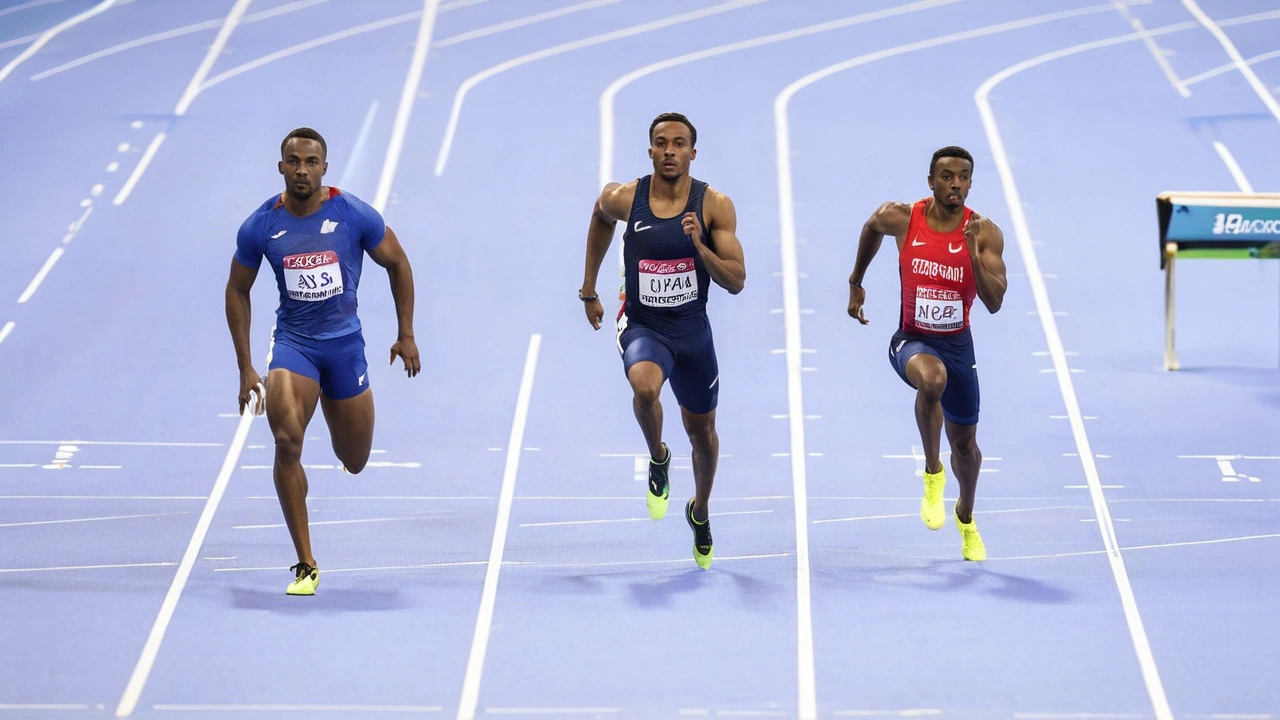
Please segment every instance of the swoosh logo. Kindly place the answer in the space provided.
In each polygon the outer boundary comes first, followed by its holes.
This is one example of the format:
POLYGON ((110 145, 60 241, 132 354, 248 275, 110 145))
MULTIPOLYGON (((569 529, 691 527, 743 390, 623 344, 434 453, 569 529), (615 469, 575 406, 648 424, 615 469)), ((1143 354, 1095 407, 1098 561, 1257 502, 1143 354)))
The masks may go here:
POLYGON ((287 231, 288 230, 282 230, 277 233, 271 236, 270 235, 271 239, 277 239, 284 235, 287 231))
POLYGON ((922 241, 919 241, 918 236, 912 239, 911 244, 912 247, 917 247, 924 246, 926 243, 922 241))
POLYGON ((959 253, 966 249, 965 243, 961 243, 959 247, 954 247, 950 244, 948 244, 948 249, 950 253, 955 254, 959 253))
POLYGON ((635 232, 638 232, 649 229, 653 226, 651 225, 646 225, 642 226, 641 223, 643 221, 636 221, 633 226, 635 232))

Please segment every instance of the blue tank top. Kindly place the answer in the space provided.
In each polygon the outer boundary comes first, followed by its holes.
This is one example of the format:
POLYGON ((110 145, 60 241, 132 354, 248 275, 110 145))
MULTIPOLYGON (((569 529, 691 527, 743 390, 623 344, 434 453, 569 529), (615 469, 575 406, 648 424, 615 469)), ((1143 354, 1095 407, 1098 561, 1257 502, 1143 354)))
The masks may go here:
POLYGON ((625 310, 628 320, 666 333, 680 334, 682 329, 700 327, 705 323, 707 296, 710 278, 691 241, 682 230, 682 218, 686 212, 695 212, 703 227, 702 243, 712 247, 702 210, 707 183, 692 178, 687 202, 683 210, 673 218, 657 218, 649 206, 650 175, 638 180, 627 227, 623 234, 626 297, 625 310))
POLYGON ((328 339, 348 335, 361 329, 357 312, 357 294, 364 253, 374 249, 385 237, 385 224, 379 212, 354 196, 329 187, 330 196, 316 212, 306 217, 295 217, 285 209, 280 194, 269 199, 244 221, 238 234, 235 261, 256 271, 265 257, 274 271, 281 301, 277 311, 277 327, 309 338, 328 339))

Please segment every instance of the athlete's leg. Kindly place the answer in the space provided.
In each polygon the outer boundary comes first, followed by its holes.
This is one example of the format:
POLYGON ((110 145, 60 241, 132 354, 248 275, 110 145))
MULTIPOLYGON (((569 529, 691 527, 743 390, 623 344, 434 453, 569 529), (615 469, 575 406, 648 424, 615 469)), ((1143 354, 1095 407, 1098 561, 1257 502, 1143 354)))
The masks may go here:
POLYGON ((957 517, 965 524, 972 522, 972 515, 982 458, 981 452, 976 442, 976 424, 964 425, 945 420, 945 427, 951 451, 951 465, 959 485, 959 496, 955 510, 957 517))
POLYGON ((659 399, 664 379, 663 369, 654 361, 639 361, 630 366, 627 372, 627 377, 633 391, 633 412, 641 429, 651 457, 656 462, 661 462, 667 457, 662 442, 663 410, 659 399))
POLYGON ((375 416, 374 402, 371 387, 351 398, 337 400, 321 395, 320 402, 324 416, 330 431, 334 453, 349 473, 356 474, 365 469, 371 450, 375 416))
POLYGON ((314 567, 316 562, 311 549, 306 501, 308 486, 306 475, 301 463, 301 456, 305 431, 314 413, 320 393, 319 383, 312 379, 281 368, 269 370, 267 385, 267 417, 275 442, 275 456, 273 476, 278 497, 299 561, 314 567))
POLYGON ((930 473, 940 473, 943 468, 940 459, 940 442, 943 423, 943 416, 940 401, 947 382, 947 370, 941 359, 929 353, 920 352, 912 356, 906 364, 907 379, 917 390, 914 408, 925 457, 925 472, 930 473))
POLYGON ((709 500, 718 463, 719 449, 719 440, 715 425, 716 409, 703 414, 695 414, 681 407, 682 419, 692 447, 692 463, 695 482, 695 496, 693 510, 694 518, 700 522, 706 522, 709 512, 709 500))

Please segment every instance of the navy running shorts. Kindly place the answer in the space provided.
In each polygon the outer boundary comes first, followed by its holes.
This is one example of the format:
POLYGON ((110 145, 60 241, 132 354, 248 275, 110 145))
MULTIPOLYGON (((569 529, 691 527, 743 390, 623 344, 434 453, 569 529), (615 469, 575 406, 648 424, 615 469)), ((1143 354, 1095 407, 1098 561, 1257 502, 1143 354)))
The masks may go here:
POLYGON ((706 414, 715 409, 718 403, 718 365, 709 320, 703 317, 700 325, 693 325, 676 338, 643 325, 629 324, 625 313, 618 318, 617 345, 623 360, 625 373, 637 362, 650 361, 659 365, 680 406, 692 414, 706 414))
POLYGON ((365 356, 365 342, 361 331, 334 338, 319 340, 299 335, 277 328, 273 334, 273 345, 269 369, 283 369, 319 382, 323 396, 335 400, 342 400, 357 396, 370 387, 365 356))
POLYGON ((970 331, 966 330, 949 335, 925 335, 909 334, 899 330, 892 337, 889 348, 889 360, 900 377, 911 386, 906 370, 907 363, 917 353, 926 353, 935 356, 943 362, 947 375, 947 382, 941 398, 941 406, 946 420, 961 425, 976 425, 979 417, 980 395, 973 341, 970 331))

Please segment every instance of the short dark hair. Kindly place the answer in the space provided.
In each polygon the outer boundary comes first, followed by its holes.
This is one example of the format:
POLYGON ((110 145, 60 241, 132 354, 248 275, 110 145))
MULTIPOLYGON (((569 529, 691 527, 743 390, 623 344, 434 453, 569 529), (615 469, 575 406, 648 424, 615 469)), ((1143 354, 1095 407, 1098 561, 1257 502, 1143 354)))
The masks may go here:
POLYGON ((690 129, 690 147, 696 147, 697 133, 696 129, 687 117, 681 113, 673 112, 664 112, 656 117, 651 124, 649 130, 649 136, 650 144, 652 145, 655 130, 657 125, 664 122, 679 122, 684 124, 690 129))
POLYGON ((308 127, 299 127, 290 132, 282 141, 281 146, 281 155, 283 156, 287 142, 292 138, 297 138, 308 139, 316 141, 320 144, 324 156, 327 157, 327 145, 324 139, 319 132, 308 127))
POLYGON ((932 156, 929 172, 929 177, 933 177, 938 161, 943 158, 952 157, 967 160, 970 164, 972 170, 974 163, 972 155, 962 147, 956 146, 948 146, 935 151, 932 156))

